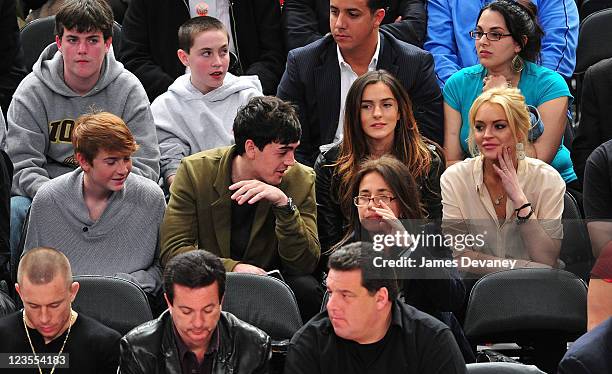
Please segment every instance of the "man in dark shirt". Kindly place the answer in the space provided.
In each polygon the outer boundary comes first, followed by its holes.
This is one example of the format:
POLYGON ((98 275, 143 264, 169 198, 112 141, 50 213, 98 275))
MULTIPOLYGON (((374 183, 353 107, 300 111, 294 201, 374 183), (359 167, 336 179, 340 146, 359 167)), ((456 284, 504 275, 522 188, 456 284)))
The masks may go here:
POLYGON ((612 138, 612 126, 610 126, 608 116, 612 108, 612 102, 610 99, 612 96, 612 57, 601 61, 589 67, 584 74, 584 79, 582 84, 580 104, 580 125, 576 130, 576 135, 572 143, 571 155, 575 171, 580 181, 584 182, 584 176, 587 159, 594 149, 612 138))
POLYGON ((121 341, 121 352, 120 373, 125 374, 153 373, 214 374, 228 373, 259 374, 268 372, 268 364, 271 354, 269 337, 262 331, 240 320, 231 314, 221 311, 221 303, 225 290, 226 272, 220 259, 207 251, 197 250, 178 255, 169 262, 164 273, 164 294, 169 310, 163 313, 157 320, 149 321, 128 333, 121 341))
POLYGON ((466 367, 461 353, 449 328, 436 319, 397 300, 398 284, 391 269, 374 268, 374 258, 378 256, 369 243, 358 242, 340 248, 330 256, 327 286, 329 297, 326 310, 313 318, 295 334, 291 341, 284 371, 291 374, 342 373, 366 373, 441 374, 466 373, 466 367))
POLYGON ((247 105, 240 109, 235 119, 233 129, 236 145, 204 151, 182 159, 170 189, 171 196, 161 229, 161 265, 177 254, 198 249, 205 249, 220 257, 227 271, 242 272, 264 275, 269 271, 279 269, 294 292, 304 320, 308 319, 319 311, 323 290, 312 275, 318 263, 320 247, 317 235, 314 173, 312 169, 295 162, 295 151, 299 143, 301 128, 294 109, 278 98, 266 96, 252 98, 247 105))
POLYGON ((79 289, 79 284, 72 281, 72 272, 67 258, 59 251, 49 248, 39 247, 28 251, 19 262, 16 288, 24 305, 24 309, 0 319, 0 353, 14 353, 13 360, 6 358, 1 364, 3 373, 39 373, 43 369, 63 373, 88 373, 113 374, 117 372, 120 334, 94 320, 72 310, 71 305, 79 289), (26 370, 23 364, 23 360, 33 363, 26 370), (35 355, 38 355, 39 363, 34 362, 35 355))
POLYGON ((609 140, 598 147, 593 151, 587 160, 584 175, 583 200, 585 215, 588 230, 591 241, 593 254, 596 259, 599 256, 602 249, 612 243, 612 140, 609 140))

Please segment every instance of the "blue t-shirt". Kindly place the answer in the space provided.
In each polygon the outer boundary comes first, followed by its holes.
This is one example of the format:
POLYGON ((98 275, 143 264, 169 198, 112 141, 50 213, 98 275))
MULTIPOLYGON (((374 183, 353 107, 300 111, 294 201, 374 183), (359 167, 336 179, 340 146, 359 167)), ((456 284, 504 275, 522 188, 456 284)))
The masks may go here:
MULTIPOLYGON (((449 78, 443 90, 444 99, 447 104, 461 114, 462 122, 460 133, 460 143, 464 152, 468 152, 467 140, 469 133, 469 111, 474 101, 482 92, 483 80, 487 74, 486 68, 479 64, 458 71, 449 78)), ((570 105, 573 98, 565 81, 559 74, 547 68, 525 61, 525 66, 521 74, 518 87, 525 98, 526 104, 537 107, 542 104, 555 98, 568 96, 570 105)), ((561 175, 567 184, 577 179, 570 156, 569 150, 561 143, 559 148, 551 164, 561 175)))

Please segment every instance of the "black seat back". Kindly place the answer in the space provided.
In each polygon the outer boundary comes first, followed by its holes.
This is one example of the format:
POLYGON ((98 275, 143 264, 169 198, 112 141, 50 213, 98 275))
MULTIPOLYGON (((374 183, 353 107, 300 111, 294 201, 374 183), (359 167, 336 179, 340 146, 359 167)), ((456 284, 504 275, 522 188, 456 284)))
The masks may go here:
POLYGON ((589 236, 586 226, 577 203, 574 197, 570 193, 566 191, 564 198, 564 210, 562 215, 563 227, 563 239, 560 254, 560 258, 565 264, 565 270, 577 275, 586 282, 593 264, 593 259, 589 236))
POLYGON ((136 283, 116 277, 106 276, 81 275, 73 277, 75 281, 80 283, 80 288, 73 305, 75 310, 95 319, 100 322, 124 335, 133 328, 153 318, 146 294, 136 283))
POLYGON ((295 297, 288 285, 276 278, 251 274, 227 272, 226 290, 223 302, 223 310, 231 313, 242 320, 259 328, 268 334, 274 340, 290 339, 297 330, 303 325, 295 297))
MULTIPOLYGON (((20 35, 22 47, 24 54, 24 64, 28 72, 31 72, 34 64, 38 59, 43 50, 50 44, 55 42, 55 15, 43 18, 37 19, 27 24, 21 31, 20 35)), ((119 23, 114 22, 113 31, 113 38, 112 43, 114 56, 118 60, 118 54, 120 50, 121 38, 121 27, 119 23)))
POLYGON ((566 351, 566 343, 574 340, 586 331, 587 316, 586 311, 587 287, 584 281, 575 275, 566 271, 553 269, 522 268, 497 272, 485 275, 477 281, 472 290, 469 298, 464 326, 464 331, 469 341, 474 345, 489 343, 515 343, 524 348, 530 348, 523 351, 527 358, 518 361, 536 364, 545 371, 554 370, 566 351))

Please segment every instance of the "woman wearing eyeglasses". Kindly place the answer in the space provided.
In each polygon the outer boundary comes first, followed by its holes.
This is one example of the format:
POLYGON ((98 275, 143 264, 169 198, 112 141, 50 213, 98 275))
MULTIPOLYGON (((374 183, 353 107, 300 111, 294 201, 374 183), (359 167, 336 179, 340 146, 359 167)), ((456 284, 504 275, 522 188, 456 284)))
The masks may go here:
POLYGON ((431 224, 424 225, 419 193, 419 189, 409 168, 402 162, 389 154, 376 158, 367 158, 359 165, 354 177, 354 183, 348 192, 352 197, 352 204, 348 218, 348 231, 342 240, 332 247, 332 251, 348 243, 356 241, 373 241, 375 250, 380 250, 382 258, 391 259, 408 258, 412 260, 412 266, 399 267, 393 268, 400 281, 402 298, 405 302, 418 309, 436 317, 450 326, 454 334, 467 362, 471 362, 475 359, 458 323, 452 314, 460 311, 464 304, 465 288, 456 269, 452 264, 452 252, 446 247, 432 240, 430 245, 424 245, 419 240, 411 244, 401 242, 399 246, 381 242, 381 235, 395 236, 403 233, 436 235, 441 233, 431 224), (429 267, 420 265, 437 263, 437 265, 429 267), (446 265, 440 265, 444 261, 446 265))
POLYGON ((541 135, 533 140, 538 135, 529 138, 534 142, 524 144, 529 156, 539 159, 553 166, 574 189, 581 190, 576 177, 568 149, 561 143, 567 121, 567 109, 572 97, 565 81, 558 73, 539 65, 542 31, 536 20, 536 8, 532 3, 524 1, 497 0, 483 7, 478 17, 476 28, 469 33, 474 40, 480 64, 460 70, 449 78, 444 88, 445 139, 444 144, 449 165, 465 158, 469 151, 467 141, 469 129, 468 112, 474 101, 481 93, 493 87, 505 86, 516 87, 521 91, 527 104, 538 108, 545 129, 541 135))
POLYGON ((347 95, 344 120, 343 141, 322 152, 315 164, 318 232, 322 251, 326 251, 341 239, 345 233, 349 215, 353 206, 352 188, 359 164, 367 157, 379 157, 385 154, 391 154, 404 163, 416 180, 422 198, 414 209, 423 209, 427 218, 441 218, 441 203, 439 179, 445 167, 442 153, 437 145, 421 136, 412 111, 412 105, 407 93, 397 79, 387 72, 381 70, 366 73, 354 82, 347 95))
POLYGON ((526 142, 529 126, 529 116, 523 97, 517 89, 502 87, 488 90, 478 97, 469 112, 470 130, 468 141, 470 149, 478 151, 479 156, 464 160, 449 167, 442 176, 441 183, 443 210, 443 225, 446 233, 468 232, 474 235, 481 235, 482 240, 473 246, 455 251, 454 255, 467 273, 481 274, 508 268, 529 267, 557 267, 563 233, 561 218, 564 206, 565 184, 557 171, 540 160, 528 157, 518 144, 526 142))

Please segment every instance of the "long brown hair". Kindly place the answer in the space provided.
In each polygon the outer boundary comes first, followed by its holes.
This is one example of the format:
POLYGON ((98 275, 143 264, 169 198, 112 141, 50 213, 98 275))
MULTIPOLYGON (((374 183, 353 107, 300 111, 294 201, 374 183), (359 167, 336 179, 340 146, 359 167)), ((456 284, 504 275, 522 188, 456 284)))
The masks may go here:
POLYGON ((432 159, 431 152, 426 144, 435 144, 421 136, 412 109, 412 103, 401 83, 392 75, 384 70, 379 70, 366 73, 357 79, 352 85, 347 95, 344 122, 344 138, 341 144, 338 159, 331 167, 335 168, 335 176, 339 177, 340 183, 337 187, 340 205, 345 217, 349 216, 352 206, 352 188, 359 165, 369 154, 366 138, 361 121, 361 103, 364 90, 367 86, 380 82, 384 84, 391 90, 398 105, 400 117, 395 128, 393 144, 391 154, 406 165, 415 179, 425 176, 429 171, 432 159))
POLYGON ((332 252, 350 240, 354 233, 360 231, 359 217, 357 208, 353 203, 353 197, 358 196, 361 181, 367 175, 371 173, 377 173, 382 177, 389 187, 398 204, 400 216, 397 219, 421 219, 425 218, 420 202, 420 192, 415 180, 408 167, 398 159, 391 155, 384 155, 379 158, 366 158, 360 165, 354 176, 354 183, 348 191, 351 197, 351 202, 350 213, 347 215, 350 228, 341 241, 333 246, 329 252, 332 252))

